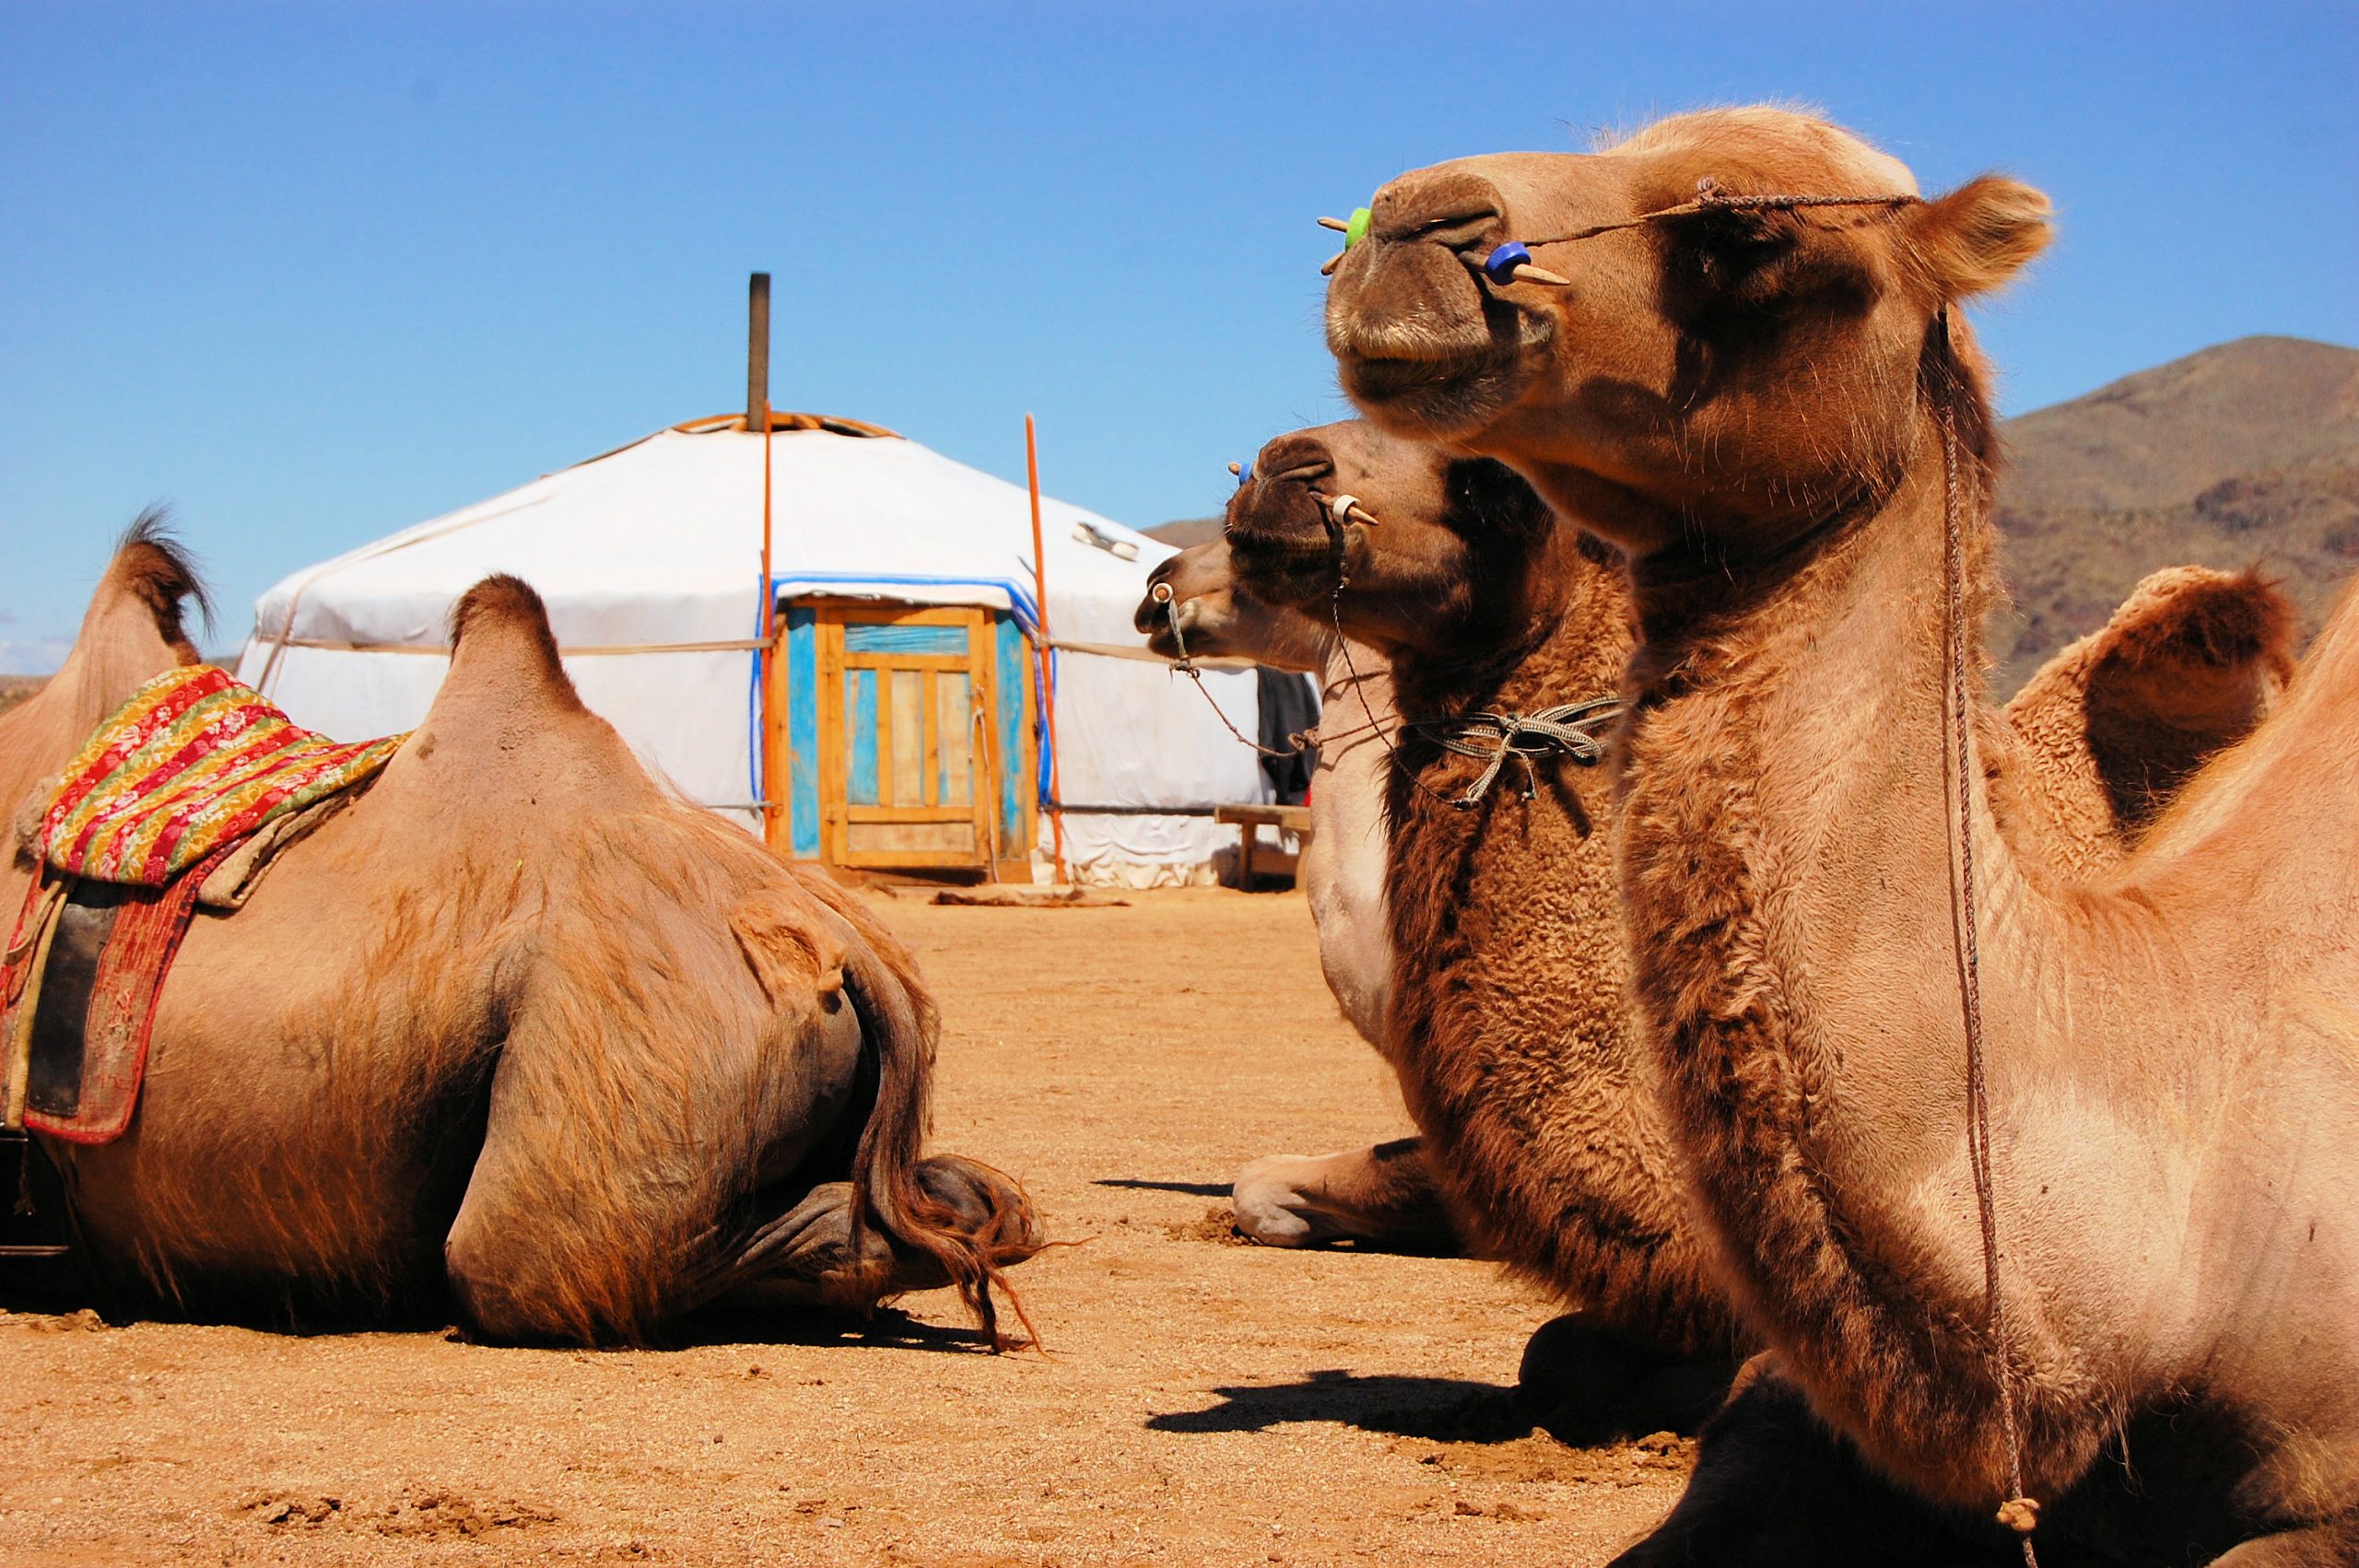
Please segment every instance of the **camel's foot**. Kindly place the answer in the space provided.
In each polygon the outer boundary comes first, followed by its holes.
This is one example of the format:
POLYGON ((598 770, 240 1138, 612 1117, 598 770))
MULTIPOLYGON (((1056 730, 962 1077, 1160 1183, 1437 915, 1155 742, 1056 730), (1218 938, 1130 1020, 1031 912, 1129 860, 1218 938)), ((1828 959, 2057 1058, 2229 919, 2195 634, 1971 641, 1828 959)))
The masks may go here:
POLYGON ((1696 1469, 1678 1505, 1648 1538, 1613 1561, 1612 1568, 2019 1568, 2022 1560, 2015 1537, 1991 1522, 1958 1515, 1909 1494, 1868 1469, 1851 1446, 1827 1431, 1811 1413, 1799 1390, 1772 1375, 1749 1376, 1703 1430, 1696 1469))
POLYGON ((1232 1200, 1238 1229, 1250 1240, 1273 1246, 1309 1247, 1349 1242, 1362 1248, 1451 1257, 1466 1251, 1464 1240, 1439 1196, 1419 1140, 1408 1139, 1325 1156, 1273 1155, 1253 1162, 1241 1170, 1233 1185, 1232 1200))
MULTIPOLYGON (((853 1237, 854 1187, 846 1180, 816 1185, 789 1210, 759 1227, 732 1264, 729 1281, 717 1298, 730 1306, 812 1305, 859 1309, 908 1292, 945 1287, 954 1282, 934 1256, 899 1242, 872 1220, 853 1237)), ((926 1219, 972 1237, 997 1267, 1009 1267, 1031 1256, 1045 1244, 1027 1199, 1011 1179, 987 1166, 956 1156, 937 1156, 920 1161, 914 1170, 919 1188, 937 1211, 926 1219)))
POLYGON ((1519 1373, 1518 1405, 1559 1439, 1574 1443, 1591 1443, 1668 1431, 1693 1435, 1724 1402, 1738 1365, 1734 1359, 1697 1360, 1681 1356, 1599 1324, 1577 1311, 1543 1324, 1527 1344, 1519 1373))

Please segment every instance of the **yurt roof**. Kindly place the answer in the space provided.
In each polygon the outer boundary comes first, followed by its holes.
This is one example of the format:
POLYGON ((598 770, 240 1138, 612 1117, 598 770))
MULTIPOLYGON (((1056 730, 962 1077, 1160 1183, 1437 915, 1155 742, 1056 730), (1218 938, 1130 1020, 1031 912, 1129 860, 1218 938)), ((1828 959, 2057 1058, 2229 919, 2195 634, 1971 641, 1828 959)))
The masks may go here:
MULTIPOLYGON (((544 595, 560 644, 571 648, 713 646, 751 637, 761 542, 764 439, 734 414, 674 426, 489 498, 416 525, 286 578, 256 603, 257 640, 325 649, 440 648, 451 603, 473 582, 499 570, 522 576, 544 595)), ((1011 611, 1032 631, 1039 627, 1027 492, 874 424, 822 414, 778 413, 769 439, 774 575, 782 597, 823 595, 981 605, 1011 611)), ((1128 616, 1144 569, 1169 548, 1088 510, 1044 496, 1041 505, 1052 630, 1060 639, 1129 638, 1128 616)))

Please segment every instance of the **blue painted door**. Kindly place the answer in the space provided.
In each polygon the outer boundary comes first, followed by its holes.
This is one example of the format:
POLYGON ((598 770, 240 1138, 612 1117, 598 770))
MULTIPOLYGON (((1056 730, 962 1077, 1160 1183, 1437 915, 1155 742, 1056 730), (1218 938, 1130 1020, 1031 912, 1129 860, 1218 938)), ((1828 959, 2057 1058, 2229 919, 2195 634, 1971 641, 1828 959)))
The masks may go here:
POLYGON ((994 697, 995 636, 990 612, 964 607, 820 606, 815 615, 820 738, 820 853, 832 863, 885 869, 980 867, 1025 850, 1002 844, 999 717, 994 697))

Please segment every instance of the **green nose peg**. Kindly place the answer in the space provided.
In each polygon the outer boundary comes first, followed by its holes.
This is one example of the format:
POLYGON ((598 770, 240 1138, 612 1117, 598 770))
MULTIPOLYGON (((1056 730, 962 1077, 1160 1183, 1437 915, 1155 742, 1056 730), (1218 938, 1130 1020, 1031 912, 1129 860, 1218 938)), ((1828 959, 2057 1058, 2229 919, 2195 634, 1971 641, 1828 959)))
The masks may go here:
POLYGON ((1347 250, 1356 245, 1367 238, 1371 223, 1371 210, 1366 206, 1359 206, 1352 212, 1347 221, 1344 231, 1344 245, 1347 250))

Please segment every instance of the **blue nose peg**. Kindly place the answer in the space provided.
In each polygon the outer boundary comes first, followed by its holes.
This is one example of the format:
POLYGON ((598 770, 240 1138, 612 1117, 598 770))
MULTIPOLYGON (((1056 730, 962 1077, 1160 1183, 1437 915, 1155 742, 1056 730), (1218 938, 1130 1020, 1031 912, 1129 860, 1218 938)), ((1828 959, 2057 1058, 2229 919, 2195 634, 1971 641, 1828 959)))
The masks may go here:
POLYGON ((1484 262, 1482 270, 1495 283, 1503 285, 1511 282, 1516 267, 1531 263, 1531 256, 1526 245, 1516 241, 1508 241, 1498 246, 1484 262))

